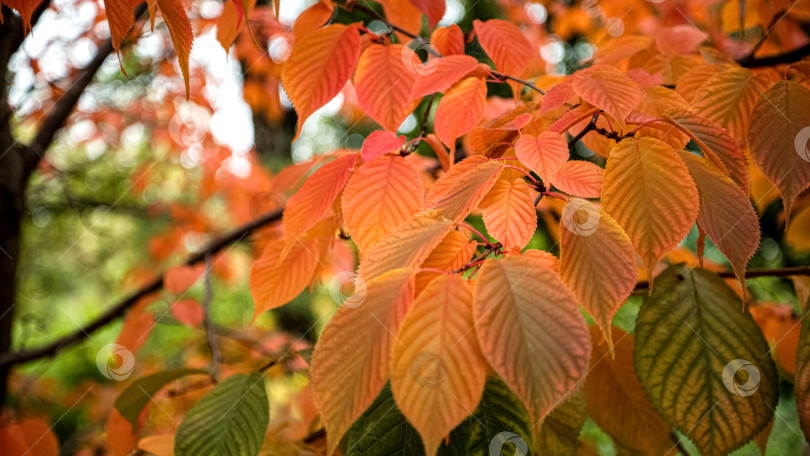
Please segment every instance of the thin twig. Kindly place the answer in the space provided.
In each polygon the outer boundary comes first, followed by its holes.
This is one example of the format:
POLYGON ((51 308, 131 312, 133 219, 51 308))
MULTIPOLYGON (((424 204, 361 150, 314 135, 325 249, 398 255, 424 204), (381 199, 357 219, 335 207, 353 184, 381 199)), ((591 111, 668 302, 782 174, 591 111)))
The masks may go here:
POLYGON ((218 371, 221 360, 221 355, 216 338, 216 332, 210 314, 210 307, 212 299, 212 289, 211 285, 212 265, 211 254, 205 256, 204 289, 204 294, 202 303, 203 315, 203 319, 206 330, 208 343, 212 357, 212 361, 211 376, 214 383, 218 382, 218 371))

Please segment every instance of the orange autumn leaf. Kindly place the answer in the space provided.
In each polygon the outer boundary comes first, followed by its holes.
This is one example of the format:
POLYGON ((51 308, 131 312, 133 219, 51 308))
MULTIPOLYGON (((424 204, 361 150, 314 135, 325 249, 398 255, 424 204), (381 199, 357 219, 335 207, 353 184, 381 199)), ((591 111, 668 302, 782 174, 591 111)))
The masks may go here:
POLYGON ((254 261, 250 274, 249 283, 254 305, 254 319, 263 312, 282 306, 293 299, 309 285, 320 263, 320 253, 321 247, 318 243, 326 241, 306 237, 290 241, 279 239, 268 244, 264 249, 260 257, 254 261))
POLYGON ((518 178, 513 181, 503 180, 498 180, 480 204, 487 232, 502 244, 506 250, 520 250, 527 245, 536 229, 537 223, 537 215, 528 186, 523 178, 518 178))
POLYGON ((317 110, 338 95, 352 74, 360 52, 360 39, 357 25, 334 24, 311 32, 295 42, 290 55, 282 67, 281 78, 286 93, 295 108, 298 119, 295 136, 297 139, 306 120, 317 110))
POLYGON ((613 318, 635 287, 637 276, 636 254, 628 236, 615 220, 592 204, 582 199, 573 198, 568 201, 562 212, 560 251, 560 275, 580 302, 594 319, 603 332, 609 348, 613 350, 613 339, 611 329, 613 318))
POLYGON ((334 5, 329 1, 319 1, 302 12, 295 21, 294 28, 294 35, 297 40, 301 39, 307 34, 319 28, 327 22, 334 14, 334 5))
POLYGON ((446 56, 455 55, 464 55, 464 35, 460 28, 457 24, 452 24, 447 27, 438 27, 433 30, 430 37, 430 44, 435 47, 439 54, 446 56))
POLYGON ((700 207, 697 222, 719 251, 726 256, 743 288, 743 295, 745 298, 745 273, 747 264, 759 247, 760 237, 759 220, 747 193, 736 184, 723 172, 706 159, 681 150, 680 154, 697 186, 700 202, 700 207))
POLYGON ((193 297, 188 299, 183 299, 175 302, 170 305, 171 313, 178 321, 187 326, 194 328, 199 326, 203 320, 203 310, 201 305, 193 297))
POLYGON ((400 125, 416 106, 419 100, 412 100, 411 95, 417 76, 417 69, 406 65, 406 62, 413 62, 418 58, 413 50, 403 45, 398 44, 387 46, 376 44, 370 44, 363 53, 358 62, 353 79, 358 101, 368 115, 385 129, 395 133, 400 125))
POLYGON ((453 166, 449 171, 437 180, 427 193, 425 200, 425 209, 437 209, 441 215, 455 222, 460 222, 477 206, 494 184, 503 169, 503 162, 490 160, 485 157, 476 155, 469 157, 453 166))
POLYGON ((531 254, 486 261, 479 272, 475 285, 474 313, 476 330, 482 351, 493 369, 522 401, 537 429, 552 408, 576 392, 577 384, 585 377, 591 352, 589 331, 575 299, 557 274, 531 254), (556 368, 548 368, 552 359, 556 368))
POLYGON ((164 277, 164 287, 169 293, 176 294, 184 293, 200 279, 204 273, 205 267, 202 263, 190 266, 184 265, 176 266, 168 269, 164 277))
POLYGON ((170 32, 178 58, 178 62, 182 72, 186 88, 186 97, 189 98, 189 56, 191 51, 193 40, 193 34, 190 22, 187 15, 183 4, 181 0, 156 0, 157 8, 159 9, 170 32))
POLYGON ((27 418, 17 422, 7 424, 0 428, 0 454, 7 456, 59 456, 59 444, 50 424, 40 419, 27 418))
POLYGON ((615 67, 607 65, 595 65, 576 72, 572 80, 574 91, 587 102, 603 110, 619 121, 623 121, 631 111, 637 107, 641 100, 641 90, 637 84, 615 67))
POLYGON ((415 281, 417 295, 428 285, 431 280, 441 274, 433 270, 446 271, 454 271, 462 267, 472 258, 477 246, 476 242, 472 241, 458 230, 452 230, 444 238, 428 256, 421 265, 422 270, 417 273, 415 281))
POLYGON ((23 23, 23 32, 28 33, 31 29, 31 21, 33 13, 43 0, 2 0, 0 4, 5 5, 17 11, 22 19, 23 23))
POLYGON ((483 49, 492 60, 497 70, 516 77, 520 77, 526 69, 529 61, 534 53, 532 46, 521 31, 513 24, 507 21, 499 19, 492 19, 485 22, 474 20, 473 25, 476 35, 483 49))
POLYGON ((559 167, 551 180, 554 186, 568 194, 586 198, 599 198, 601 191, 601 187, 604 170, 594 163, 578 160, 566 162, 559 167))
POLYGON ((435 131, 439 138, 448 146, 452 148, 456 139, 464 135, 479 123, 483 115, 486 104, 486 97, 487 89, 485 81, 481 78, 470 77, 463 80, 448 89, 446 93, 439 103, 435 116, 435 131))
POLYGON ((105 426, 106 442, 107 449, 113 456, 127 456, 130 452, 136 448, 136 440, 133 434, 132 426, 129 421, 120 414, 117 409, 113 408, 110 412, 105 426))
POLYGON ((478 64, 476 60, 472 57, 464 55, 453 55, 441 58, 433 58, 424 64, 415 64, 419 74, 417 79, 414 84, 412 98, 416 99, 429 94, 437 92, 444 92, 463 77, 476 68, 478 64))
POLYGON ((113 48, 118 55, 120 46, 124 39, 132 28, 134 20, 134 4, 128 0, 104 0, 104 5, 110 30, 110 37, 113 48))
POLYGON ((111 354, 110 358, 107 362, 107 375, 113 378, 122 377, 121 379, 128 377, 132 370, 134 361, 133 357, 146 342, 155 324, 154 314, 146 308, 153 302, 149 299, 143 299, 134 306, 127 314, 115 343, 125 348, 115 347, 111 354))
POLYGON ((355 163, 357 159, 357 154, 349 154, 340 157, 320 167, 306 180, 302 186, 288 201, 283 216, 282 223, 286 238, 298 238, 327 215, 332 203, 341 191, 351 175, 355 163))
POLYGON ((810 185, 810 127, 810 89, 792 81, 780 81, 763 94, 751 113, 748 140, 750 150, 754 161, 771 183, 778 188, 784 201, 786 216, 789 220, 794 199, 810 185))
POLYGON ((393 351, 391 369, 391 386, 393 395, 400 410, 421 435, 428 456, 434 456, 441 442, 450 431, 462 422, 479 403, 487 377, 488 365, 481 352, 475 332, 472 307, 473 295, 467 281, 456 275, 438 275, 427 287, 414 302, 401 325, 393 351))
POLYGON ((616 341, 612 356, 605 343, 600 343, 603 334, 594 325, 590 330, 593 347, 590 372, 584 386, 584 393, 589 413, 592 419, 620 445, 631 450, 648 454, 663 454, 673 446, 670 436, 670 427, 656 411, 646 394, 636 375, 633 354, 635 344, 634 336, 614 326, 610 331, 615 335, 616 341))
POLYGON ((747 68, 731 67, 712 76, 704 83, 695 99, 694 105, 691 109, 702 116, 717 123, 728 130, 729 134, 740 144, 744 144, 747 137, 749 118, 762 94, 766 92, 771 84, 770 77, 765 73, 757 75, 747 68))
POLYGON ((649 137, 643 137, 639 139, 631 138, 622 140, 611 149, 605 170, 602 188, 602 207, 627 233, 646 266, 648 275, 651 280, 656 263, 682 240, 690 230, 697 216, 699 208, 697 189, 686 166, 673 148, 666 143, 649 137))
POLYGON ((550 185, 554 176, 560 168, 568 159, 569 155, 569 151, 567 143, 560 134, 549 131, 545 131, 536 136, 537 137, 527 134, 521 135, 515 146, 515 153, 520 162, 536 173, 541 179, 545 185, 550 185))
POLYGON ((413 269, 396 269, 366 282, 366 292, 361 302, 339 308, 325 328, 314 350, 310 372, 313 397, 325 427, 328 443, 328 454, 332 454, 346 431, 374 400, 388 380, 392 347, 401 323, 413 301, 413 269))
POLYGON ((366 252, 392 229, 400 224, 409 220, 421 209, 423 201, 423 189, 419 172, 402 156, 383 156, 367 162, 356 171, 347 184, 342 199, 346 226, 361 253, 366 252))
POLYGON ((388 271, 401 267, 416 268, 422 263, 453 227, 452 222, 435 210, 419 212, 410 220, 397 226, 380 239, 368 252, 362 260, 358 269, 357 275, 368 281, 383 274, 388 271))

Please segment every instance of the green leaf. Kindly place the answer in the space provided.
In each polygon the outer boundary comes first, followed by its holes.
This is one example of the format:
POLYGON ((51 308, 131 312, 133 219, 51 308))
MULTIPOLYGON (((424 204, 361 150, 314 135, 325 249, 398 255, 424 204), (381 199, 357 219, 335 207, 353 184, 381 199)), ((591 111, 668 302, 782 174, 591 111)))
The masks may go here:
POLYGON ((176 456, 253 456, 259 453, 269 422, 269 405, 262 374, 254 373, 250 375, 238 374, 229 377, 219 384, 201 399, 188 411, 178 429, 175 440, 174 451, 176 456))
POLYGON ((134 429, 137 429, 138 419, 140 414, 143 409, 157 392, 167 384, 183 376, 194 374, 209 374, 203 369, 182 368, 179 369, 163 371, 137 379, 124 390, 115 401, 114 406, 123 417, 128 420, 134 429))
MULTIPOLYGON (((421 438, 416 430, 406 419, 396 405, 388 382, 373 403, 351 427, 346 434, 346 450, 344 454, 348 456, 386 456, 390 455, 415 456, 421 456, 425 454, 421 438)), ((460 456, 468 454, 469 426, 465 420, 450 433, 449 442, 440 446, 437 455, 442 456, 460 456)))
POLYGON ((580 433, 587 417, 587 406, 583 393, 581 390, 553 409, 543 422, 537 441, 538 450, 540 454, 551 454, 559 456, 575 456, 578 450, 580 433))
POLYGON ((749 312, 740 310, 741 302, 735 292, 717 275, 704 269, 689 269, 683 264, 670 267, 656 279, 654 291, 641 308, 638 316, 634 356, 638 377, 654 406, 664 419, 692 440, 704 456, 724 455, 740 447, 760 433, 771 420, 778 398, 778 382, 776 369, 767 342, 749 312))
POLYGON ((490 456, 490 446, 494 444, 496 450, 501 445, 501 453, 505 455, 516 454, 526 454, 516 452, 516 445, 522 446, 521 440, 530 451, 533 447, 532 432, 532 424, 527 411, 520 400, 501 379, 493 376, 487 380, 481 401, 471 417, 472 435, 470 442, 470 454, 478 456, 490 456))

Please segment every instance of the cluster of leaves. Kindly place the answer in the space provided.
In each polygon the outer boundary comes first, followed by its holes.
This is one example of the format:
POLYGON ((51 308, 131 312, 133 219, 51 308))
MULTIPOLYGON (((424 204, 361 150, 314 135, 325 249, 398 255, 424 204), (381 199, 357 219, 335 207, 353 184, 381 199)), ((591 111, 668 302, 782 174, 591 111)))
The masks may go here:
MULTIPOLYGON (((280 196, 269 209, 284 208, 281 226, 263 231, 249 277, 256 318, 289 302, 339 269, 351 274, 330 285, 342 304, 323 330, 309 363, 311 401, 325 431, 327 453, 366 454, 487 454, 495 446, 526 448, 539 454, 575 454, 583 449, 578 435, 588 416, 627 452, 662 454, 680 450, 682 434, 705 455, 726 454, 751 441, 765 442, 774 420, 780 376, 794 378, 801 426, 810 436, 810 361, 806 325, 774 328, 774 309, 754 305, 745 283, 746 268, 760 245, 759 209, 774 186, 782 196, 785 219, 810 213, 804 191, 810 184, 806 129, 810 124, 810 67, 806 62, 754 71, 737 63, 727 32, 747 27, 752 16, 768 25, 794 6, 762 3, 755 14, 725 6, 720 13, 722 25, 710 35, 689 24, 663 26, 653 34, 610 39, 572 74, 537 77, 537 41, 511 22, 499 19, 475 20, 466 32, 459 25, 437 26, 444 13, 444 1, 381 1, 387 32, 375 34, 361 22, 333 23, 338 10, 377 14, 363 5, 323 0, 303 12, 288 33, 293 44, 287 60, 263 69, 264 85, 279 79, 298 116, 295 138, 313 114, 341 93, 350 95, 360 113, 382 128, 366 137, 360 150, 337 149, 268 177, 254 161, 246 192, 225 188, 237 221, 256 214, 244 195, 264 191, 280 196), (697 263, 702 264, 707 243, 725 256, 737 281, 728 282, 714 271, 678 263, 679 245, 697 225, 697 263), (650 290, 630 332, 615 325, 614 318, 636 290, 650 290), (421 133, 409 141, 396 130, 424 105, 421 133), (532 244, 539 215, 559 244, 542 250, 532 244), (492 96, 504 88, 512 99, 492 96), (430 40, 418 37, 426 23, 430 40), (756 377, 754 391, 742 388, 756 377)), ((172 433, 142 437, 140 449, 184 455, 261 453, 270 416, 262 372, 277 362, 259 369, 228 369, 228 377, 180 408, 188 410, 172 433)), ((143 431, 147 405, 169 382, 210 373, 185 367, 135 379, 118 397, 106 431, 131 436, 143 431)), ((181 1, 148 2, 153 28, 155 8, 161 12, 175 45, 188 96, 191 26, 181 1)), ((187 231, 206 231, 212 223, 190 209, 177 207, 173 218, 184 221, 151 241, 155 260, 167 259, 187 231)), ((256 5, 238 0, 227 2, 218 23, 218 38, 227 50, 241 33, 254 36, 248 20, 256 5)), ((136 353, 155 321, 146 298, 130 311, 118 342, 136 353)), ((134 3, 104 0, 116 52, 135 21, 134 3)), ((164 281, 168 293, 183 294, 206 272, 200 264, 170 268, 164 281)), ((178 321, 199 328, 205 315, 195 300, 171 308, 178 321)), ((206 167, 201 193, 212 194, 226 186, 213 160, 206 167)), ((22 446, 40 422, 19 422, 3 431, 18 434, 22 446)), ((252 105, 273 115, 277 100, 265 94, 252 105)), ((209 144, 217 161, 228 154, 220 146, 209 144)), ((240 55, 262 61, 247 47, 240 55)), ((663 18, 677 11, 661 6, 663 18)), ((27 19, 30 11, 11 4, 27 19)))

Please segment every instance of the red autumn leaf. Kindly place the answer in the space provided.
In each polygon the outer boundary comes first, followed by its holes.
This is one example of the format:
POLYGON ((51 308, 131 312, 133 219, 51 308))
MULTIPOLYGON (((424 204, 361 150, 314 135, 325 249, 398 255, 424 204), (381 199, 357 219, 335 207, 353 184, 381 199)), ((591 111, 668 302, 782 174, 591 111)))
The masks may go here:
POLYGON ((473 24, 475 32, 481 45, 495 65, 496 69, 507 74, 518 77, 522 75, 534 53, 532 46, 521 31, 512 23, 498 19, 492 19, 485 22, 474 20, 473 24))
POLYGON ((184 293, 193 285, 198 281, 203 274, 205 268, 203 264, 199 264, 191 266, 182 265, 169 268, 164 276, 164 288, 170 293, 177 294, 184 293))
POLYGON ((172 315, 180 322, 187 326, 194 328, 199 326, 203 320, 203 310, 201 305, 193 298, 179 300, 170 305, 172 315))
POLYGON ((419 75, 414 84, 412 98, 418 98, 436 92, 443 92, 463 77, 475 69, 478 63, 473 57, 461 55, 438 58, 433 58, 423 65, 417 67, 419 75))
POLYGON ((387 130, 379 130, 373 132, 367 137, 362 146, 361 155, 364 162, 368 162, 385 154, 399 150, 406 144, 407 140, 403 134, 399 136, 387 130))
POLYGON ((192 29, 183 4, 180 0, 157 0, 157 6, 163 16, 171 35, 178 58, 179 65, 183 75, 186 87, 186 96, 189 97, 189 57, 191 50, 193 39, 192 29))
POLYGON ((436 27, 431 34, 430 43, 440 54, 445 56, 456 55, 464 55, 465 46, 463 33, 457 24, 452 24, 447 27, 436 27))

